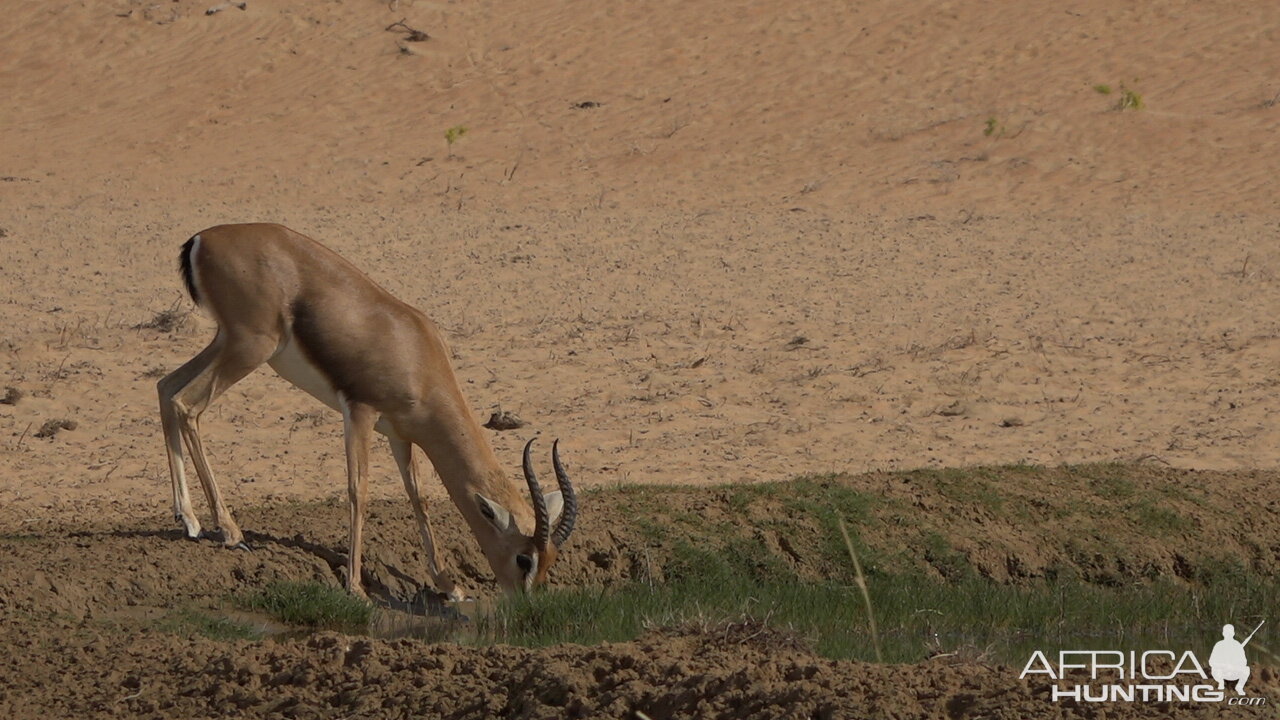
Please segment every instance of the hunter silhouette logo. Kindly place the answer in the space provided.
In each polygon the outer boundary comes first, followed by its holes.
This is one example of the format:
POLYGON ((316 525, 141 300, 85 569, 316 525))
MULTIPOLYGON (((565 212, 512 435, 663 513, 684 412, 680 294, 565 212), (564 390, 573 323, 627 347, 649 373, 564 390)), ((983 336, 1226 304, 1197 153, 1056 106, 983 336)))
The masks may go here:
POLYGON ((1052 681, 1051 698, 1055 702, 1065 700, 1087 703, 1114 702, 1205 702, 1232 705, 1259 706, 1269 704, 1265 696, 1246 697, 1245 685, 1252 673, 1244 649, 1267 621, 1262 620, 1243 641, 1236 640, 1234 624, 1225 624, 1221 630, 1222 639, 1213 646, 1206 666, 1192 650, 1177 652, 1165 649, 1141 651, 1097 650, 1062 650, 1057 652, 1056 663, 1043 651, 1035 650, 1020 675, 1020 680, 1039 674, 1052 681), (1228 698, 1227 683, 1234 683, 1234 696, 1228 698))
POLYGON ((1250 671, 1244 649, 1265 622, 1264 619, 1243 642, 1236 641, 1234 626, 1230 624, 1224 625, 1222 629, 1223 639, 1216 643, 1209 658, 1209 662, 1213 679, 1217 681, 1219 690, 1224 690, 1226 681, 1236 681, 1236 695, 1244 696, 1244 686, 1250 675, 1250 671))

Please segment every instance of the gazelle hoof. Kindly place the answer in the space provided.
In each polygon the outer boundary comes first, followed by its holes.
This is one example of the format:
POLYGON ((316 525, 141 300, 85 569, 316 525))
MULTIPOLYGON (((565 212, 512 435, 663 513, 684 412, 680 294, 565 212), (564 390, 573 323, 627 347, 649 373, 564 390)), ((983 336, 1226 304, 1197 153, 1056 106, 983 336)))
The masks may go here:
POLYGON ((178 524, 183 528, 186 538, 192 540, 198 540, 203 536, 203 532, 198 521, 193 520, 189 521, 180 513, 176 513, 174 517, 178 524))
POLYGON ((233 545, 227 545, 228 549, 235 550, 242 550, 248 552, 253 551, 253 548, 244 541, 241 541, 233 545))
POLYGON ((351 578, 350 569, 347 565, 338 570, 339 579, 347 592, 356 597, 367 600, 368 596, 363 587, 363 582, 358 582, 352 583, 351 578))

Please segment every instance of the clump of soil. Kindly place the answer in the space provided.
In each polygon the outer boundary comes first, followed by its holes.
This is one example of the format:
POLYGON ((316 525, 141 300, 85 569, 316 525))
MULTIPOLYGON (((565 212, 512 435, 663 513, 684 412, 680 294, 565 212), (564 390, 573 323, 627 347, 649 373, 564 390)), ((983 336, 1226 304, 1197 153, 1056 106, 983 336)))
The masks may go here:
POLYGON ((6 386, 3 395, 0 395, 0 404, 15 405, 24 397, 24 393, 18 388, 11 386, 6 386))
POLYGON ((62 430, 74 430, 78 427, 78 423, 74 420, 68 419, 53 419, 45 422, 35 434, 34 437, 47 439, 55 436, 62 430))
POLYGON ((499 410, 492 413, 489 419, 484 423, 484 427, 492 430, 501 431, 517 429, 526 426, 526 422, 514 414, 508 411, 499 410))

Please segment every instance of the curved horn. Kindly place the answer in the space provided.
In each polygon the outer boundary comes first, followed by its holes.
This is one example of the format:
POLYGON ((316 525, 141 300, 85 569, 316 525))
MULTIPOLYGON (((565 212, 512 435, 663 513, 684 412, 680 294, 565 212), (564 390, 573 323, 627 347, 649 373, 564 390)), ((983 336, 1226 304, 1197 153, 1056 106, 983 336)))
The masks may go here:
POLYGON ((534 439, 530 439, 524 448, 523 457, 523 470, 530 494, 535 517, 535 526, 533 537, 535 547, 541 549, 546 547, 548 542, 550 533, 548 513, 544 496, 534 471, 531 456, 531 449, 534 439))
POLYGON ((577 507, 573 486, 560 460, 558 453, 558 438, 553 444, 552 458, 557 480, 563 499, 563 510, 561 516, 551 537, 552 541, 558 549, 568 538, 572 532, 576 521, 577 507))

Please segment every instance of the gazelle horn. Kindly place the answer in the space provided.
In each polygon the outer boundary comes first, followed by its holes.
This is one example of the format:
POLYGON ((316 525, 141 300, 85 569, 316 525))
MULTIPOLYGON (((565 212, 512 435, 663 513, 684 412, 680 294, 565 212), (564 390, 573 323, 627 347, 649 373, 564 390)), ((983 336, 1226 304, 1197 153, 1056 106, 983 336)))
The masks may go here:
POLYGON ((560 460, 558 453, 558 438, 553 444, 552 458, 557 480, 563 501, 563 510, 561 516, 551 537, 552 542, 558 548, 566 541, 572 532, 576 521, 577 507, 573 486, 560 460))
POLYGON ((531 457, 531 449, 534 439, 530 439, 523 450, 523 470, 530 494, 535 517, 535 526, 533 537, 535 547, 542 549, 547 547, 550 534, 549 519, 545 499, 533 468, 531 457))

